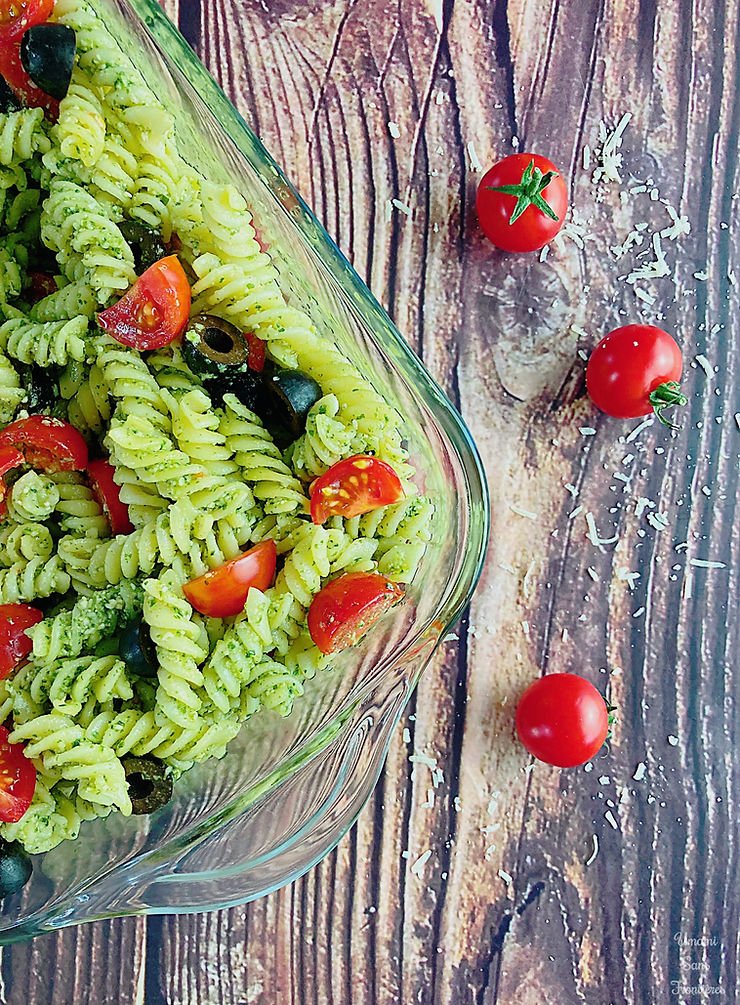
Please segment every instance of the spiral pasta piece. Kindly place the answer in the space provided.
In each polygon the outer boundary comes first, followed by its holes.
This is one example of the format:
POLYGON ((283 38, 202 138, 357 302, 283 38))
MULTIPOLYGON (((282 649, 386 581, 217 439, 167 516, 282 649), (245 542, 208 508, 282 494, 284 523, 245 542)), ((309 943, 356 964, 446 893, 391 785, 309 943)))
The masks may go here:
POLYGON ((20 265, 15 252, 0 246, 0 308, 19 295, 22 289, 22 278, 20 265))
POLYGON ((86 190, 73 182, 52 178, 50 185, 50 193, 44 203, 41 219, 41 235, 46 246, 56 254, 60 267, 70 281, 86 278, 95 293, 99 304, 105 304, 111 296, 125 292, 135 280, 133 254, 115 222, 108 217, 100 203, 86 190))
POLYGON ((233 459, 233 450, 226 445, 226 437, 219 427, 219 417, 215 414, 210 398, 201 389, 187 392, 177 400, 168 392, 163 390, 163 397, 172 417, 172 431, 179 447, 192 461, 200 465, 212 475, 221 476, 232 474, 237 471, 237 465, 233 459))
POLYGON ((70 359, 82 361, 86 358, 87 346, 88 318, 81 315, 70 320, 39 322, 25 317, 11 318, 0 325, 0 348, 22 362, 43 367, 54 365, 64 366, 70 359))
POLYGON ((174 168, 178 165, 172 151, 166 151, 163 157, 146 155, 139 162, 130 210, 131 217, 149 227, 161 232, 164 242, 169 241, 172 234, 172 207, 176 201, 179 184, 175 176, 174 168))
POLYGON ((224 412, 219 424, 219 431, 224 438, 227 449, 234 454, 236 463, 242 470, 247 480, 254 485, 254 497, 263 504, 266 513, 281 513, 308 510, 308 501, 301 484, 283 461, 280 452, 259 417, 247 409, 234 395, 226 394, 224 398, 224 412))
POLYGON ((64 593, 69 588, 70 578, 65 570, 59 555, 47 559, 37 556, 26 562, 17 562, 8 568, 0 571, 0 603, 11 603, 26 602, 50 596, 55 593, 64 593))
POLYGON ((340 459, 352 453, 352 446, 357 434, 356 422, 352 421, 348 426, 336 417, 339 411, 339 403, 336 395, 330 394, 323 397, 311 407, 306 418, 305 431, 292 447, 290 453, 290 458, 293 469, 298 476, 304 478, 314 478, 319 476, 340 459))
POLYGON ((25 563, 35 558, 39 558, 45 561, 51 557, 53 550, 53 540, 49 530, 43 523, 31 522, 16 523, 11 520, 0 527, 0 566, 9 567, 17 563, 25 563))
POLYGON ((199 666, 208 654, 207 638, 204 645, 200 627, 192 620, 192 608, 182 595, 181 584, 173 570, 167 569, 157 579, 144 581, 145 596, 143 614, 156 648, 159 664, 157 698, 157 708, 163 718, 158 721, 170 720, 186 728, 194 724, 202 702, 195 689, 204 683, 199 666))
POLYGON ((69 717, 59 712, 52 712, 35 718, 13 729, 9 738, 11 743, 25 743, 25 755, 30 758, 39 758, 47 772, 56 772, 59 777, 76 783, 79 796, 92 803, 116 807, 125 815, 131 815, 131 805, 123 766, 111 748, 87 739, 82 728, 69 717))
POLYGON ((7 423, 12 420, 18 407, 24 399, 26 392, 20 385, 20 379, 17 372, 11 362, 4 354, 0 353, 0 423, 7 423))
POLYGON ((89 486, 83 482, 81 476, 73 472, 61 472, 52 476, 58 495, 55 507, 57 512, 61 514, 60 527, 65 534, 74 534, 84 537, 100 538, 109 536, 110 530, 108 519, 104 514, 101 504, 89 486))
POLYGON ((108 337, 97 337, 94 346, 97 356, 97 363, 110 395, 117 401, 117 415, 123 419, 133 414, 146 419, 160 430, 169 431, 170 427, 169 413, 162 399, 160 388, 156 379, 138 352, 123 345, 108 337))
POLYGON ((30 854, 39 854, 49 851, 64 840, 72 840, 78 836, 81 820, 72 803, 67 797, 51 789, 56 778, 45 777, 37 771, 36 783, 31 804, 18 822, 0 824, 0 835, 6 842, 19 841, 30 854))
POLYGON ((80 431, 88 431, 98 435, 102 432, 105 425, 111 418, 110 395, 101 370, 96 364, 88 368, 73 363, 60 377, 60 392, 63 398, 67 400, 67 410, 68 420, 80 431))
POLYGON ((53 709, 74 718, 81 710, 86 701, 92 696, 98 704, 117 699, 125 700, 133 698, 133 691, 127 678, 125 664, 115 656, 95 657, 84 657, 45 662, 28 661, 15 675, 9 690, 16 695, 26 691, 29 700, 41 708, 48 701, 53 709))
POLYGON ((93 86, 89 79, 79 66, 74 66, 66 96, 60 102, 58 121, 54 128, 55 136, 64 157, 80 160, 86 167, 92 167, 98 161, 105 147, 106 125, 103 110, 103 93, 101 89, 93 86))
POLYGON ((0 113, 0 165, 9 166, 18 162, 28 160, 36 153, 46 153, 50 148, 50 142, 42 127, 44 113, 42 108, 25 108, 20 110, 0 113))
POLYGON ((64 286, 38 301, 30 310, 30 316, 33 320, 41 322, 56 321, 60 319, 71 319, 83 316, 91 320, 98 308, 95 292, 85 279, 80 279, 64 286))
POLYGON ((59 491, 51 477, 29 470, 16 481, 12 488, 8 501, 8 513, 11 519, 19 523, 24 522, 42 521, 50 516, 59 501, 59 491))
POLYGON ((200 377, 192 372, 184 360, 181 350, 177 345, 171 345, 150 354, 147 360, 147 365, 153 373, 160 388, 165 388, 177 397, 179 392, 185 393, 202 389, 202 382, 200 377))

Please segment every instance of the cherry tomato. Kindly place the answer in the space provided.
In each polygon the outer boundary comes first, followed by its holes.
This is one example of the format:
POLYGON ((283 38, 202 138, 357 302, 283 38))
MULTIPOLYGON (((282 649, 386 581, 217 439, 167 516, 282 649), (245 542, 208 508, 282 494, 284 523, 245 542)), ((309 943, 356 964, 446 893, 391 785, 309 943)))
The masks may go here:
POLYGON ((687 398, 680 392, 678 383, 682 370, 682 353, 676 342, 667 332, 651 325, 629 325, 615 329, 596 346, 587 364, 586 379, 588 392, 594 404, 605 413, 618 418, 632 418, 654 412, 665 425, 672 425, 662 414, 667 407, 686 404, 687 398))
POLYGON ((40 89, 29 77, 22 65, 20 57, 20 41, 27 28, 47 22, 54 6, 54 0, 0 0, 0 72, 20 100, 28 106, 41 107, 50 112, 55 120, 58 114, 59 102, 40 89))
POLYGON ((121 343, 139 350, 156 349, 168 344, 180 335, 187 325, 191 303, 191 292, 187 277, 177 256, 171 255, 150 266, 139 278, 134 285, 117 303, 98 314, 98 323, 109 335, 121 343))
POLYGON ((31 271, 28 274, 31 281, 30 287, 27 292, 27 296, 31 303, 34 304, 57 290, 57 284, 53 276, 46 273, 31 271))
POLYGON ((572 767, 586 762, 596 754, 606 740, 609 729, 609 712, 604 698, 591 683, 578 675, 567 673, 546 674, 529 686, 520 698, 516 712, 516 727, 519 738, 528 751, 541 761, 559 767, 572 767))
POLYGON ((563 224, 568 205, 567 190, 563 178, 550 161, 536 154, 521 153, 511 155, 498 162, 483 176, 477 191, 476 207, 481 228, 488 239, 501 250, 516 252, 530 252, 540 249, 558 233, 563 224))
POLYGON ((59 471, 82 470, 87 466, 88 454, 87 446, 79 431, 64 421, 45 415, 34 415, 18 420, 5 427, 0 434, 0 447, 14 447, 20 449, 26 462, 31 465, 49 471, 59 471))
POLYGON ((27 759, 24 754, 24 745, 20 743, 11 744, 8 739, 9 731, 0 725, 0 822, 16 822, 21 819, 31 803, 36 783, 36 770, 31 760, 27 759))
POLYGON ((347 518, 365 513, 400 500, 404 495, 400 480, 391 466, 373 456, 357 455, 338 462, 331 466, 326 473, 315 480, 311 487, 311 517, 314 524, 323 524, 329 516, 336 515, 347 518))
POLYGON ((347 573, 328 583, 313 599, 308 612, 308 626, 312 640, 323 653, 334 653, 354 645, 381 616, 403 598, 404 592, 401 586, 376 573, 347 573))
POLYGON ((201 576, 183 586, 183 593, 192 606, 201 613, 211 617, 228 617, 238 614, 244 609, 249 589, 253 587, 264 592, 272 582, 276 566, 276 549, 273 540, 266 540, 217 569, 201 576))
POLYGON ((32 651, 32 641, 26 633, 26 629, 40 622, 43 618, 42 612, 28 604, 5 604, 0 606, 0 679, 6 678, 25 657, 32 651))
POLYGON ((87 476, 94 494, 103 509, 111 527, 112 535, 127 534, 133 533, 134 528, 129 517, 128 507, 120 498, 120 489, 114 480, 114 467, 105 459, 100 459, 87 463, 87 476))

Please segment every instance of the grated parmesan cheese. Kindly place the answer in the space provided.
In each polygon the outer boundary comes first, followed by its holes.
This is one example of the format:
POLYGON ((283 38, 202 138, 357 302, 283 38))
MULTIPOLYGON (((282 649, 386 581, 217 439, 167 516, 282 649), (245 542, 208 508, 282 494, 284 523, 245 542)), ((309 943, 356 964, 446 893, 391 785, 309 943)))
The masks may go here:
POLYGON ((669 525, 669 520, 665 514, 658 512, 655 513, 649 512, 646 517, 647 522, 655 529, 659 531, 666 529, 669 525))
POLYGON ((689 558, 689 564, 695 567, 710 569, 722 569, 726 568, 726 564, 722 562, 702 560, 703 559, 689 558))
POLYGON ((696 362, 704 371, 709 378, 713 378, 714 374, 711 364, 704 354, 698 354, 694 357, 696 362))
POLYGON ((467 151, 470 164, 470 171, 477 173, 483 169, 473 142, 472 141, 467 144, 467 151))
POLYGON ((393 198, 391 201, 392 205, 406 216, 411 216, 412 210, 407 204, 396 198, 393 198))
POLYGON ((597 835, 593 833, 593 850, 590 856, 585 863, 586 866, 590 866, 595 860, 598 854, 599 846, 597 835))
POLYGON ((514 504, 510 504, 509 509, 516 514, 520 516, 534 521, 538 520, 537 514, 527 510, 522 509, 514 504))
POLYGON ((616 820, 611 810, 607 810, 604 815, 605 818, 610 825, 614 830, 618 830, 618 825, 616 820))
POLYGON ((411 873, 417 877, 421 877, 425 866, 432 854, 432 849, 427 849, 414 863, 411 867, 411 873))
POLYGON ((657 233, 653 233, 652 238, 652 244, 655 255, 655 259, 635 269, 626 276, 626 282, 631 285, 641 279, 649 279, 665 277, 671 273, 661 243, 660 235, 657 233))
POLYGON ((387 125, 390 134, 394 139, 400 137, 400 130, 399 126, 396 122, 392 121, 388 121, 387 125))
POLYGON ((507 872, 501 869, 498 870, 498 875, 506 885, 508 888, 513 882, 513 877, 507 872))
POLYGON ((644 779, 646 771, 646 766, 644 762, 639 762, 636 767, 632 777, 635 781, 640 781, 644 779))
POLYGON ((593 182, 617 183, 621 181, 620 169, 622 165, 622 155, 620 151, 624 132, 631 119, 631 113, 627 112, 622 116, 614 129, 609 131, 604 121, 599 124, 599 145, 594 152, 594 157, 596 164, 592 177, 593 182))

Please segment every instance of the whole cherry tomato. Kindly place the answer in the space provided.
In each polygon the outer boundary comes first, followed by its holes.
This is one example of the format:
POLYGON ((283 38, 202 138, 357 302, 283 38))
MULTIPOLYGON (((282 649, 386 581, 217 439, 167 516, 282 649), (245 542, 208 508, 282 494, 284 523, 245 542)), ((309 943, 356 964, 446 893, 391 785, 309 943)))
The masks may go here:
POLYGON ((550 161, 536 154, 521 153, 511 155, 498 162, 483 176, 477 191, 476 207, 481 228, 488 239, 501 250, 516 252, 529 252, 541 249, 558 233, 563 224, 568 205, 567 189, 563 178, 550 161))
POLYGON ((530 685, 519 700, 516 712, 516 730, 521 741, 528 751, 541 761, 559 767, 572 767, 586 762, 596 754, 605 742, 609 729, 609 710, 604 698, 591 683, 578 675, 567 673, 556 673, 543 676, 530 685))
POLYGON ((654 412, 665 425, 673 425, 662 415, 665 408, 686 404, 687 398, 680 392, 678 383, 682 370, 682 353, 675 340, 666 332, 654 326, 637 324, 620 327, 612 331, 596 346, 587 364, 586 381, 589 395, 598 408, 610 415, 619 418, 634 418, 654 412))

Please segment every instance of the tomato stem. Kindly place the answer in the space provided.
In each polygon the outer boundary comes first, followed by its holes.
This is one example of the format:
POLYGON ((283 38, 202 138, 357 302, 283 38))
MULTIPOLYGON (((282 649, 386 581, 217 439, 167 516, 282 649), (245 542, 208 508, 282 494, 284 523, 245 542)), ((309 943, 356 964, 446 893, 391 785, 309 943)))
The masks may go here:
POLYGON ((605 739, 605 743, 609 741, 612 737, 612 728, 616 720, 616 716, 617 706, 611 704, 604 698, 608 715, 608 730, 605 739))
POLYGON ((676 406, 686 406, 688 399, 680 390, 679 384, 673 380, 657 386, 649 395, 649 402, 655 414, 662 423, 670 428, 675 429, 680 428, 664 417, 663 412, 666 408, 676 406))
POLYGON ((533 205, 546 215, 557 222, 559 219, 558 215, 546 201, 541 193, 558 174, 554 171, 548 171, 543 175, 540 169, 534 166, 533 159, 524 171, 519 184, 488 187, 491 191, 499 192, 517 197, 517 201, 509 221, 509 225, 513 225, 529 206, 533 205))

